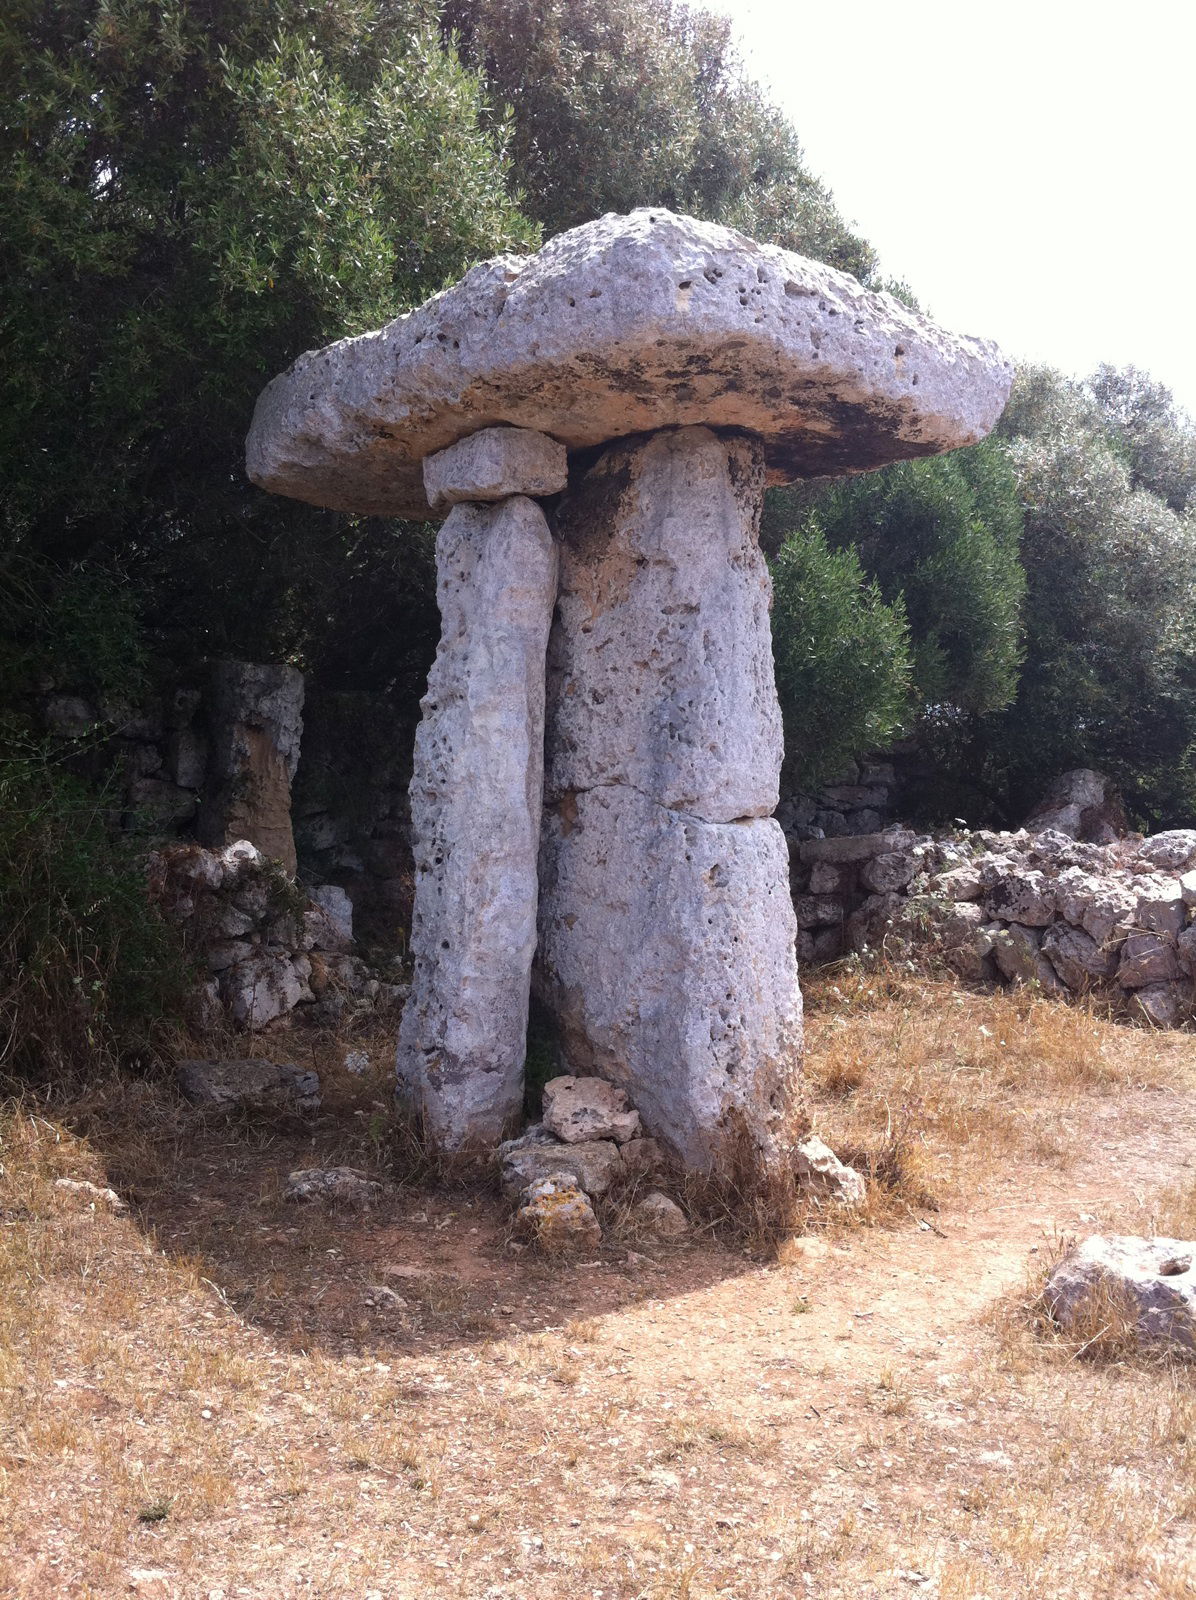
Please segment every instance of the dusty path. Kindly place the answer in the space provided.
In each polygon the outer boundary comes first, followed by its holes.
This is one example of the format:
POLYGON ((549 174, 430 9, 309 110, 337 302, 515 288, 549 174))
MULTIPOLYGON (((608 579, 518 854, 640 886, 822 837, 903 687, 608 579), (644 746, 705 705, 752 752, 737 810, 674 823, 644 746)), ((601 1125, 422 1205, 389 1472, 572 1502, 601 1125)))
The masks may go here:
POLYGON ((1081 1600, 1196 1594, 1196 1396, 1188 1373, 1074 1363, 1042 1349, 1001 1310, 1064 1233, 1146 1225, 1158 1196, 1196 1176, 1196 1095, 1174 1086, 1086 1091, 1038 1108, 1037 1147, 994 1164, 967 1199, 897 1229, 839 1230, 797 1241, 768 1267, 709 1241, 552 1269, 508 1249, 501 1212, 485 1198, 405 1192, 368 1220, 296 1216, 278 1203, 277 1175, 302 1154, 300 1137, 190 1133, 126 1218, 76 1213, 37 1184, 22 1182, 31 1210, 45 1202, 62 1239, 48 1238, 5 1466, 3 1532, 12 1556, 0 1594, 18 1596, 294 1597, 503 1600, 938 1596, 994 1600, 1051 1593, 1081 1600))

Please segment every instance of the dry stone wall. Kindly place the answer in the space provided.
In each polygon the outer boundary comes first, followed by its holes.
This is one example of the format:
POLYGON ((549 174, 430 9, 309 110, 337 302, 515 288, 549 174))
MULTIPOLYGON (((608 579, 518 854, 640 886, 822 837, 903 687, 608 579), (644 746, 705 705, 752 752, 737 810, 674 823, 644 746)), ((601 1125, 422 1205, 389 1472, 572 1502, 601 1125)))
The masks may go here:
POLYGON ((1178 830, 1098 844, 1081 842, 1053 829, 999 833, 983 831, 937 839, 896 828, 878 836, 800 841, 793 846, 792 874, 799 927, 799 953, 809 962, 832 960, 845 952, 885 952, 940 960, 969 982, 983 984, 1034 983, 1061 997, 1100 993, 1135 1020, 1167 1028, 1192 1022, 1196 973, 1196 830, 1178 830))

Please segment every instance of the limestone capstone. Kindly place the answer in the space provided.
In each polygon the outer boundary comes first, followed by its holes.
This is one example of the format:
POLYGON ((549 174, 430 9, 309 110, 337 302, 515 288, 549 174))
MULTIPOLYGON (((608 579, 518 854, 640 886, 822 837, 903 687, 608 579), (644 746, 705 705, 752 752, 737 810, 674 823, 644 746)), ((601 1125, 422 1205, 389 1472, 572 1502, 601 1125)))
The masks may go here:
POLYGON ((602 445, 618 437, 685 425, 731 426, 761 440, 769 482, 863 470, 976 442, 988 432, 1006 403, 1014 369, 991 342, 948 333, 887 294, 869 291, 845 273, 718 225, 653 208, 607 216, 557 236, 531 257, 504 256, 475 267, 459 283, 380 330, 304 354, 260 396, 247 443, 248 475, 264 488, 312 503, 363 513, 423 518, 430 513, 421 467, 425 458, 484 428, 505 424, 540 431, 574 451, 602 445))

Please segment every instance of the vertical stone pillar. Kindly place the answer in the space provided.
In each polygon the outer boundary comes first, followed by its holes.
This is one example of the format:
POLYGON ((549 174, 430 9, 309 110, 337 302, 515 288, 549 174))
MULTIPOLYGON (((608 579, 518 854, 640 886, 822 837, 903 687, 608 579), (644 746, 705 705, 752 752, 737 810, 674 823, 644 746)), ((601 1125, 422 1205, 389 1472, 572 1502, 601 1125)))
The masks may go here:
MULTIPOLYGON (((544 513, 532 499, 511 495, 512 483, 552 484, 551 477, 465 471, 495 452, 490 434, 517 430, 489 430, 436 457, 440 489, 458 500, 439 532, 436 552, 442 636, 422 707, 410 793, 417 876, 412 933, 414 976, 400 1031, 397 1065, 400 1089, 418 1109, 433 1140, 449 1151, 495 1143, 520 1111, 531 964, 536 941, 537 857, 542 807, 545 658, 557 584, 557 555, 544 513), (461 500, 470 491, 497 501, 493 505, 461 500)), ((564 451, 545 437, 532 434, 559 455, 559 487, 564 477, 564 451)), ((527 438, 515 442, 526 454, 527 438)))
POLYGON ((801 1006, 786 842, 775 820, 782 742, 769 631, 770 578, 756 539, 765 478, 759 442, 693 426, 612 445, 562 504, 555 523, 561 550, 560 592, 549 652, 546 806, 542 842, 538 991, 557 1017, 569 1071, 602 1076, 625 1087, 651 1133, 666 1139, 689 1165, 709 1168, 746 1135, 765 1160, 775 1154, 792 1110, 801 1043, 801 1006))
POLYGON ((222 661, 214 664, 205 697, 210 743, 206 785, 201 800, 197 831, 201 842, 214 847, 246 838, 293 875, 297 865, 291 815, 291 785, 299 762, 305 682, 299 670, 285 665, 222 661))

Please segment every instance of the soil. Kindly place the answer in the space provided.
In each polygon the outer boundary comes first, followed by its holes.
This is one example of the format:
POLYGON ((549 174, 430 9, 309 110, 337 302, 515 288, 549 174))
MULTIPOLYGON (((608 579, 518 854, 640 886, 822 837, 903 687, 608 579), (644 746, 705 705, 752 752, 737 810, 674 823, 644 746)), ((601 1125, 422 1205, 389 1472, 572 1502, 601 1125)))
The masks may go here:
POLYGON ((296 1597, 503 1600, 934 1596, 978 1600, 1056 1593, 1080 1600, 1196 1594, 1196 1392, 1188 1369, 1073 1361, 1032 1334, 1022 1303, 1068 1236, 1103 1230, 1148 1231, 1158 1197, 1196 1177, 1196 1097, 1184 1086, 1095 1088, 1059 1102, 1041 1156, 995 1161, 967 1192, 885 1229, 831 1224, 791 1243, 770 1263, 701 1231, 676 1244, 608 1241, 586 1262, 544 1262, 511 1237, 508 1210, 485 1188, 395 1187, 369 1212, 337 1214, 285 1204, 281 1182, 290 1168, 346 1159, 343 1123, 206 1127, 181 1115, 167 1161, 112 1144, 103 1174, 133 1202, 128 1216, 74 1218, 88 1233, 88 1270, 63 1267, 44 1282, 56 1310, 24 1380, 44 1430, 58 1407, 73 1443, 38 1451, 27 1405, 21 1445, 8 1452, 5 1596, 296 1597))

